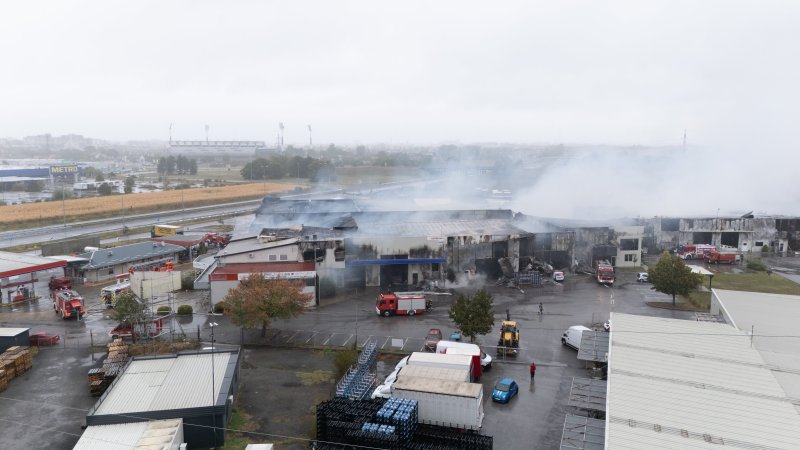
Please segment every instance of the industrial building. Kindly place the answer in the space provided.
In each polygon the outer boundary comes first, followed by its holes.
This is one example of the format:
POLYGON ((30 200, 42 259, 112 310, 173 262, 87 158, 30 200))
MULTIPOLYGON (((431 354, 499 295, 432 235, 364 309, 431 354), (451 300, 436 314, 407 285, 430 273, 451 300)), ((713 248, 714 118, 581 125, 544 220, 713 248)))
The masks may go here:
POLYGON ((766 248, 772 251, 784 254, 795 251, 800 251, 800 219, 781 217, 756 217, 750 214, 740 217, 674 218, 660 217, 639 220, 645 228, 645 247, 658 250, 673 248, 683 244, 709 244, 736 248, 743 253, 760 252, 766 248))
POLYGON ((208 276, 212 306, 223 300, 229 291, 237 286, 243 280, 254 274, 260 274, 269 279, 297 280, 303 283, 302 293, 312 294, 308 306, 310 307, 319 305, 319 279, 314 269, 314 261, 305 262, 263 262, 241 263, 229 263, 216 266, 208 276))
POLYGON ((0 293, 3 305, 40 296, 46 296, 48 291, 48 284, 51 278, 64 276, 65 261, 61 260, 17 253, 0 251, 0 293))
POLYGON ((136 357, 127 364, 108 389, 88 412, 86 419, 87 426, 94 426, 132 423, 166 419, 182 419, 184 440, 190 448, 220 447, 225 444, 226 427, 230 418, 234 400, 238 390, 239 351, 218 351, 147 357, 136 357))
POLYGON ((69 263, 67 270, 67 276, 85 279, 88 282, 99 282, 113 279, 117 276, 125 274, 132 270, 138 271, 148 270, 152 267, 162 266, 169 261, 177 263, 181 254, 185 251, 184 247, 160 242, 142 242, 133 244, 93 250, 76 256, 81 259, 69 263))
POLYGON ((703 321, 694 321, 611 313, 612 325, 608 363, 605 440, 605 449, 679 448, 684 449, 717 449, 721 446, 746 448, 797 449, 799 442, 796 430, 800 429, 800 417, 796 398, 786 393, 776 378, 774 368, 751 343, 752 336, 728 324, 703 321))
POLYGON ((16 328, 0 327, 0 353, 4 352, 9 348, 15 346, 29 346, 30 328, 16 328))

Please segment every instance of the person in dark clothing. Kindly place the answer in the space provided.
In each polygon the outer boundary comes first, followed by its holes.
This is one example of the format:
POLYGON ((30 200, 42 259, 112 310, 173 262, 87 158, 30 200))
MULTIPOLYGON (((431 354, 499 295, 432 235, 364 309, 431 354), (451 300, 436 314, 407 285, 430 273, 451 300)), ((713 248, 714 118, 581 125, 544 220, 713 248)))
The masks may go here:
POLYGON ((539 308, 539 315, 543 315, 543 304, 540 302, 538 306, 539 308))
POLYGON ((536 366, 535 362, 532 361, 529 368, 530 372, 530 377, 531 381, 533 381, 535 376, 536 370, 536 366))

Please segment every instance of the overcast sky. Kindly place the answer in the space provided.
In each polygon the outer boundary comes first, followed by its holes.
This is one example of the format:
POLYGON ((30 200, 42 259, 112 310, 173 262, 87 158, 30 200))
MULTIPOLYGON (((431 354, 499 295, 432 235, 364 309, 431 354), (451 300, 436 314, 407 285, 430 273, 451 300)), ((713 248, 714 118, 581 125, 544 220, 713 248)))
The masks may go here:
POLYGON ((211 126, 211 139, 259 139, 274 142, 278 122, 285 123, 286 144, 306 144, 311 123, 316 144, 487 142, 676 145, 686 129, 690 143, 725 151, 796 151, 800 93, 800 2, 662 1, 599 2, 595 1, 504 2, 432 1, 292 1, 151 1, 13 1, 0 5, 0 137, 73 133, 114 140, 167 139, 170 122, 176 139, 202 139, 204 123, 211 126))

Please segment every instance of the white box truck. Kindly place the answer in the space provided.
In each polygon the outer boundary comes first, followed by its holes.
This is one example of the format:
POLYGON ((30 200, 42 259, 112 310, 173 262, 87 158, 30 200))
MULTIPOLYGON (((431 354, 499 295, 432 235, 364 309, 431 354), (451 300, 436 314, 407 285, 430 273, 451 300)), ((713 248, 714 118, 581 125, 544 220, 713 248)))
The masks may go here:
POLYGON ((448 368, 463 368, 472 369, 473 359, 470 355, 456 354, 430 353, 424 352, 414 352, 408 359, 407 365, 448 368))
POLYGON ((428 378, 453 381, 465 382, 469 382, 471 377, 471 370, 469 366, 457 368, 452 368, 434 367, 419 365, 407 365, 401 369, 396 378, 397 379, 407 377, 428 378))
POLYGON ((402 376, 418 377, 440 379, 454 381, 471 381, 472 373, 472 361, 469 356, 459 355, 465 358, 440 357, 435 359, 439 361, 428 361, 429 357, 437 355, 426 353, 418 353, 421 357, 414 359, 416 353, 407 358, 408 362, 404 365, 395 369, 385 380, 384 383, 376 387, 370 398, 389 398, 391 395, 391 388, 394 382, 402 376))
POLYGON ((484 417, 483 402, 483 390, 481 384, 428 378, 405 376, 400 375, 392 386, 392 396, 399 398, 416 400, 418 404, 418 421, 422 423, 461 429, 474 430, 480 429, 484 417))

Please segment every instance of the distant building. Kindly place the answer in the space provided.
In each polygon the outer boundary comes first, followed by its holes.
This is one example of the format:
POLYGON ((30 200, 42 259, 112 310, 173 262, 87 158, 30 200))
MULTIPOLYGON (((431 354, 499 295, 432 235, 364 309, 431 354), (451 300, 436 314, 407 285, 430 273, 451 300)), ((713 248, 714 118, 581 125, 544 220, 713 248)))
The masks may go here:
POLYGON ((171 154, 175 155, 179 154, 192 157, 203 156, 216 156, 227 155, 235 157, 254 157, 257 151, 265 150, 266 146, 265 141, 208 141, 200 140, 198 141, 170 141, 168 148, 171 154))

